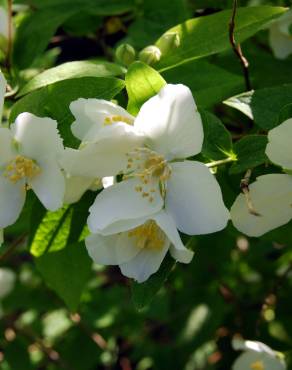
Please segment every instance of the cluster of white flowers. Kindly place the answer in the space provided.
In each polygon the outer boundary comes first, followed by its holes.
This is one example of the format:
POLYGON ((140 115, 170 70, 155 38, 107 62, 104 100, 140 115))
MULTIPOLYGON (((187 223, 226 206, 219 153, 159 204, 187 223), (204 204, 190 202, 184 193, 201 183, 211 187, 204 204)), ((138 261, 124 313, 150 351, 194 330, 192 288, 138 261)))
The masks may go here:
MULTIPOLYGON (((89 211, 88 226, 91 233, 86 239, 87 250, 96 263, 119 266, 123 274, 142 282, 157 271, 168 250, 177 261, 189 264, 194 253, 185 248, 180 238, 178 230, 189 235, 212 233, 225 228, 229 218, 229 213, 223 202, 221 190, 215 178, 205 164, 185 159, 200 153, 203 141, 203 131, 201 118, 189 89, 182 85, 166 85, 161 91, 142 106, 138 116, 134 117, 121 107, 108 101, 97 99, 79 99, 71 103, 70 108, 75 118, 72 128, 73 134, 82 141, 79 149, 64 148, 57 127, 57 122, 49 118, 41 118, 29 113, 21 113, 9 128, 0 127, 0 228, 4 228, 16 221, 23 207, 27 190, 32 189, 45 207, 53 211, 61 207, 65 200, 77 201, 85 190, 100 186, 102 178, 105 189, 99 193, 89 211), (119 174, 121 180, 117 183, 112 178, 119 174)), ((5 89, 5 79, 1 76, 1 102, 5 89)))

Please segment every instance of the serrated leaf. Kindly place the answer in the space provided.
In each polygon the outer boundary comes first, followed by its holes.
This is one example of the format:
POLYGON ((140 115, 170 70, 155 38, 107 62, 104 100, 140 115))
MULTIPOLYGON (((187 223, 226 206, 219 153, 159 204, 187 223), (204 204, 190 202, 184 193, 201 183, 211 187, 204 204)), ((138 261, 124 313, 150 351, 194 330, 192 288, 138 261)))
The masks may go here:
POLYGON ((204 139, 202 151, 202 154, 206 157, 211 160, 217 160, 225 158, 231 155, 233 148, 231 135, 222 123, 219 118, 212 114, 206 111, 200 111, 202 119, 203 126, 204 132, 204 139))
POLYGON ((251 135, 243 138, 234 144, 234 152, 237 157, 237 161, 231 166, 230 170, 230 174, 237 174, 245 171, 250 168, 253 168, 262 164, 268 161, 268 159, 265 153, 266 146, 268 141, 266 136, 260 135, 251 135))
POLYGON ((97 98, 110 100, 124 88, 124 82, 116 78, 105 78, 83 77, 60 81, 48 86, 44 87, 25 96, 15 103, 10 114, 10 122, 12 123, 18 115, 23 112, 29 112, 42 117, 49 116, 57 121, 59 130, 64 141, 64 145, 75 147, 79 145, 79 141, 71 134, 70 124, 73 122, 74 118, 69 109, 69 104, 73 101, 79 98, 97 98))
POLYGON ((101 62, 83 61, 74 61, 65 63, 47 70, 39 74, 29 81, 21 90, 18 94, 18 98, 32 91, 63 80, 68 79, 83 77, 111 77, 118 76, 124 74, 126 70, 121 66, 117 64, 113 63, 100 61, 101 62))
POLYGON ((71 244, 61 250, 51 250, 41 256, 41 257, 34 259, 37 267, 44 279, 47 285, 55 291, 64 301, 71 311, 76 311, 79 303, 81 294, 90 275, 92 262, 87 253, 85 248, 84 243, 78 243, 74 244, 71 244))
MULTIPOLYGON (((229 24, 233 10, 226 10, 210 15, 191 19, 170 29, 165 33, 175 32, 179 35, 180 41, 180 45, 172 49, 162 57, 155 67, 161 71, 189 61, 195 59, 208 56, 222 51, 231 47, 229 39, 229 24)), ((241 42, 250 37, 263 28, 263 26, 275 18, 283 14, 286 10, 286 8, 266 6, 253 7, 238 8, 235 22, 236 26, 235 33, 235 38, 237 42, 241 42)), ((162 38, 157 40, 156 45, 159 47, 162 38)))
POLYGON ((145 282, 140 284, 136 282, 132 283, 132 297, 135 307, 140 310, 149 305, 164 283, 168 277, 172 269, 176 262, 168 255, 167 255, 159 269, 158 272, 153 275, 145 282))
POLYGON ((129 99, 127 110, 135 116, 139 111, 144 102, 159 92, 166 83, 159 73, 152 68, 145 64, 141 62, 136 62, 131 64, 125 77, 126 87, 129 99))

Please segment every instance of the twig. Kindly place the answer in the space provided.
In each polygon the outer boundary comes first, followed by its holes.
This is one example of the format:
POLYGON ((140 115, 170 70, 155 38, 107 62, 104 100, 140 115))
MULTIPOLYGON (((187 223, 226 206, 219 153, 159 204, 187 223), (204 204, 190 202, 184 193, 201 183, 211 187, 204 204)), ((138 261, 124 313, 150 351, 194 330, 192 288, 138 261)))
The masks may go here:
POLYGON ((25 234, 24 234, 19 237, 20 238, 15 239, 5 251, 0 256, 0 263, 5 261, 14 251, 18 246, 22 243, 26 236, 25 234))
POLYGON ((247 91, 249 91, 252 89, 249 74, 249 63, 245 56, 243 55, 242 50, 240 44, 237 44, 235 38, 234 34, 235 28, 235 21, 237 6, 237 0, 233 0, 233 7, 232 16, 229 25, 229 37, 230 43, 235 54, 238 58, 242 66, 245 83, 247 91))
POLYGON ((240 183, 240 187, 245 197, 247 206, 249 213, 255 216, 261 216, 261 214, 256 211, 253 204, 250 194, 249 189, 249 183, 252 172, 252 170, 250 169, 248 169, 244 177, 241 181, 240 183))
POLYGON ((6 66, 8 70, 11 68, 12 56, 12 4, 13 0, 8 0, 8 36, 7 49, 6 66))

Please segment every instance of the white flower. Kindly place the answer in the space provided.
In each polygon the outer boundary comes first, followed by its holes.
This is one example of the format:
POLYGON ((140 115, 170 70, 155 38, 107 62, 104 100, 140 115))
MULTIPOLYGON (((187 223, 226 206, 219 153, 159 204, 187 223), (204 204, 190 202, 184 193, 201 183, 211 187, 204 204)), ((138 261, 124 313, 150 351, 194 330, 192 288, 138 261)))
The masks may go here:
POLYGON ((3 228, 14 223, 18 217, 24 205, 27 189, 31 188, 35 193, 39 199, 47 209, 54 211, 61 207, 65 190, 65 180, 58 163, 58 158, 61 154, 63 150, 63 145, 57 129, 57 122, 49 118, 41 118, 29 113, 22 113, 16 119, 15 123, 11 125, 10 129, 6 128, 0 128, 0 228, 3 228))
POLYGON ((7 268, 0 268, 0 299, 1 299, 8 295, 13 289, 15 282, 16 277, 14 272, 11 270, 7 268))
MULTIPOLYGON (((288 174, 269 174, 258 177, 256 182, 252 183, 249 187, 249 195, 253 205, 259 216, 255 216, 249 212, 244 194, 240 194, 236 199, 230 211, 233 224, 240 231, 250 236, 260 236, 268 232, 289 222, 292 218, 292 209, 291 205, 292 193, 292 176, 288 174)), ((281 166, 288 171, 292 171, 292 149, 291 145, 292 135, 292 119, 288 119, 280 125, 269 131, 268 136, 269 143, 266 148, 266 154, 272 162, 281 166)))
POLYGON ((276 58, 280 59, 284 59, 288 57, 292 52, 292 34, 291 30, 292 20, 292 8, 279 18, 271 25, 269 35, 269 39, 270 45, 274 54, 276 58))
POLYGON ((193 252, 185 248, 176 229, 175 224, 171 217, 165 211, 161 211, 151 217, 132 221, 132 225, 128 224, 129 229, 123 232, 110 235, 92 234, 86 238, 85 242, 89 254, 96 263, 106 265, 119 265, 122 273, 126 276, 135 279, 140 283, 145 281, 154 273, 158 270, 165 256, 169 250, 172 257, 178 261, 184 263, 189 263, 193 256, 193 252))
POLYGON ((70 104, 70 109, 76 120, 71 127, 73 134, 82 141, 79 149, 66 148, 61 163, 66 172, 70 175, 91 178, 99 178, 116 175, 126 167, 127 163, 126 153, 142 143, 143 137, 137 133, 133 126, 134 117, 122 108, 115 104, 101 99, 78 99, 70 104))
POLYGON ((284 370, 287 368, 285 363, 283 359, 283 355, 274 351, 269 347, 263 343, 255 341, 244 340, 238 339, 234 339, 232 342, 233 348, 236 350, 240 350, 244 351, 236 360, 233 365, 232 370, 284 370))
POLYGON ((142 107, 134 123, 134 129, 144 135, 144 146, 136 148, 128 153, 128 165, 123 181, 101 192, 90 209, 90 215, 88 219, 88 225, 92 233, 107 232, 108 228, 114 233, 128 229, 126 225, 134 220, 147 217, 158 212, 164 207, 174 220, 177 228, 182 232, 192 235, 209 233, 224 229, 230 216, 224 205, 220 188, 216 180, 205 165, 199 162, 185 160, 183 159, 197 154, 201 151, 203 140, 203 132, 201 118, 189 89, 182 85, 166 85, 158 94, 147 101, 142 107))

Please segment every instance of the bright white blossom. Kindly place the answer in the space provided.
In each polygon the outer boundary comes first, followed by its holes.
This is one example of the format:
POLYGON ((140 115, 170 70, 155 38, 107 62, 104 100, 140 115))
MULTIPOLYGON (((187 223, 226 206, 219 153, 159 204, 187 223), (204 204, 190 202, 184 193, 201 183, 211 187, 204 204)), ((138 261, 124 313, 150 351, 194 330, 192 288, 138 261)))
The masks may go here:
POLYGON ((276 58, 280 59, 284 59, 288 57, 292 52, 292 9, 288 11, 274 22, 270 27, 269 38, 270 45, 274 54, 276 58))
MULTIPOLYGON (((49 118, 41 118, 29 113, 22 113, 16 119, 15 123, 8 128, 0 128, 0 228, 3 228, 14 223, 17 219, 23 207, 26 196, 26 191, 31 188, 35 193, 39 199, 47 209, 54 211, 61 207, 63 200, 65 189, 65 180, 57 160, 64 150, 62 142, 57 129, 57 122, 49 118)), ((2 86, 1 91, 5 85, 5 80, 2 76, 0 82, 2 86)))
MULTIPOLYGON (((256 182, 252 183, 249 187, 249 194, 253 207, 259 215, 250 214, 245 197, 242 193, 237 197, 231 209, 231 218, 234 225, 237 229, 249 236, 260 236, 268 232, 289 222, 292 218, 292 209, 291 205, 292 193, 292 176, 288 174, 269 174, 258 177, 256 182)), ((268 138, 269 142, 266 149, 266 153, 270 160, 276 164, 282 166, 285 170, 292 171, 292 149, 291 145, 292 135, 292 119, 288 119, 280 125, 271 130, 268 134, 268 138)))
POLYGON ((269 347, 263 343, 256 341, 245 340, 237 339, 233 339, 232 344, 234 349, 244 351, 236 360, 233 365, 232 370, 283 370, 287 369, 284 359, 282 354, 274 351, 269 347))
POLYGON ((126 167, 127 163, 126 153, 142 143, 143 138, 135 130, 133 126, 134 118, 126 111, 121 107, 113 103, 99 99, 83 99, 81 98, 71 103, 70 108, 75 120, 71 127, 73 134, 82 142, 79 149, 66 148, 61 162, 64 169, 69 175, 90 178, 99 178, 116 175, 126 167))
POLYGON ((132 225, 128 224, 129 229, 123 232, 110 235, 92 234, 86 238, 85 242, 89 254, 96 263, 104 265, 119 265, 121 272, 126 276, 134 279, 140 283, 146 280, 154 273, 158 270, 168 250, 173 258, 178 261, 184 263, 189 263, 193 256, 193 252, 185 248, 178 233, 173 219, 163 210, 147 218, 132 221, 132 225))
POLYGON ((134 220, 147 218, 164 208, 174 220, 176 226, 180 231, 190 235, 210 233, 223 229, 226 225, 230 214, 224 205, 220 188, 215 178, 204 164, 199 162, 184 159, 196 155, 201 151, 203 140, 203 131, 201 119, 190 90, 185 85, 166 85, 159 93, 144 103, 134 122, 134 129, 144 137, 143 146, 139 146, 127 153, 127 167, 122 181, 101 192, 90 209, 90 215, 88 219, 88 226, 92 233, 108 233, 108 229, 113 233, 127 230, 134 220))

